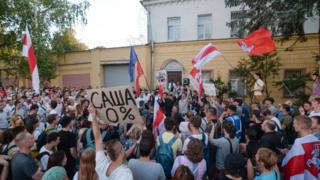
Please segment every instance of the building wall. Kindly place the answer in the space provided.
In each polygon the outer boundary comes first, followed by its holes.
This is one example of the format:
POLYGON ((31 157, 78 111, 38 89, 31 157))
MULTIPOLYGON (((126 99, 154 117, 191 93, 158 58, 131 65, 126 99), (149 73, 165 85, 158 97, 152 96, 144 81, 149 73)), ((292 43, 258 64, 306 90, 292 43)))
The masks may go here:
MULTIPOLYGON (((143 0, 142 3, 149 13, 151 32, 152 36, 150 40, 157 42, 168 42, 168 27, 167 25, 168 17, 181 17, 180 36, 180 41, 197 40, 198 37, 197 26, 198 15, 208 14, 212 14, 212 35, 210 39, 216 39, 231 38, 231 29, 226 24, 231 21, 231 11, 239 10, 239 8, 226 8, 224 0, 156 0, 143 0)), ((319 17, 315 17, 313 18, 309 18, 304 25, 306 33, 317 33, 319 28, 319 17)))
MULTIPOLYGON (((59 65, 58 72, 57 71, 58 76, 52 81, 52 85, 63 86, 62 78, 64 75, 85 74, 90 74, 90 85, 95 88, 96 87, 100 87, 104 85, 104 80, 103 65, 110 64, 116 64, 120 62, 130 63, 129 62, 130 47, 123 47, 119 48, 100 48, 84 51, 74 52, 68 53, 63 56, 58 58, 59 65)), ((135 49, 142 67, 145 72, 145 76, 141 77, 140 81, 143 87, 148 87, 145 78, 149 81, 151 80, 149 74, 151 74, 150 59, 150 50, 148 46, 136 46, 135 49)))
MULTIPOLYGON (((152 58, 153 56, 153 68, 152 68, 150 46, 136 46, 135 48, 141 64, 145 73, 145 76, 151 89, 156 85, 154 80, 152 85, 152 79, 156 70, 163 69, 166 65, 172 61, 176 61, 182 64, 184 77, 187 77, 192 67, 191 60, 198 52, 202 47, 211 42, 222 54, 224 56, 218 57, 209 62, 203 69, 202 71, 211 70, 213 78, 221 77, 223 81, 228 82, 230 73, 229 73, 238 63, 241 58, 248 58, 247 54, 242 51, 240 47, 236 44, 237 39, 226 39, 222 40, 194 41, 163 43, 158 43, 154 44, 152 58)), ((102 68, 104 64, 115 64, 120 61, 129 61, 130 47, 123 47, 121 48, 95 49, 86 51, 76 52, 66 54, 64 58, 59 60, 60 64, 58 72, 59 76, 51 82, 55 85, 62 86, 62 75, 73 74, 90 73, 90 83, 92 87, 98 87, 103 86, 103 70, 102 68), (81 63, 78 63, 78 58, 81 63)), ((285 51, 285 49, 292 44, 294 40, 289 41, 283 44, 277 41, 277 50, 282 66, 278 76, 274 79, 269 79, 268 84, 272 91, 272 96, 276 98, 283 98, 283 92, 272 86, 274 80, 279 80, 283 79, 285 69, 303 69, 307 72, 315 72, 317 65, 314 59, 313 60, 314 53, 319 53, 319 39, 318 35, 309 35, 307 41, 302 43, 298 43, 293 47, 293 51, 285 51)), ((140 82, 142 87, 148 88, 147 84, 144 77, 141 77, 140 82)))

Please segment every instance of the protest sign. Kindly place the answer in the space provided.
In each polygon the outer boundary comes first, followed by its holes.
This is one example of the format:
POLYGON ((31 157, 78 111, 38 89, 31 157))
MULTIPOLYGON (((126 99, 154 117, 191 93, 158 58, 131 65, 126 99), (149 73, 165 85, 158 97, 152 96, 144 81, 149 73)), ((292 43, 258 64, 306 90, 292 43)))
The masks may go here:
POLYGON ((156 72, 156 78, 159 85, 163 85, 165 86, 167 82, 167 71, 165 70, 159 70, 157 71, 156 72))
POLYGON ((209 96, 216 96, 216 89, 214 83, 203 83, 202 86, 203 84, 204 93, 209 96))
POLYGON ((142 119, 140 115, 132 92, 132 88, 128 86, 121 86, 117 87, 107 88, 95 89, 87 90, 90 103, 96 109, 97 113, 97 120, 101 122, 101 123, 105 123, 113 125, 117 125, 117 124, 122 122, 129 123, 143 123, 142 119))

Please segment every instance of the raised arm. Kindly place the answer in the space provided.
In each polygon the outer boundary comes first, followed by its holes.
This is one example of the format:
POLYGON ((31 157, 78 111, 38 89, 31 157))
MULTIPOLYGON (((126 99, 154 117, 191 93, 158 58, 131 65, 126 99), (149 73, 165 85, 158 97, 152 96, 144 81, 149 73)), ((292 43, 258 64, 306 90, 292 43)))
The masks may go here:
POLYGON ((90 107, 90 111, 92 118, 92 127, 95 141, 96 147, 96 152, 101 151, 103 151, 103 145, 102 141, 101 134, 98 124, 96 117, 96 111, 91 105, 90 107))

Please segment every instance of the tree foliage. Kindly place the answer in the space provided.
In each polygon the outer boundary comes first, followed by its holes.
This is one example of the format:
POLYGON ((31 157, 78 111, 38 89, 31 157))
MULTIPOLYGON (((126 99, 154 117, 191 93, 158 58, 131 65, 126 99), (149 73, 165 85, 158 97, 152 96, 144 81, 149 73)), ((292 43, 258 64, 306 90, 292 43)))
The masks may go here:
POLYGON ((320 0, 298 0, 294 1, 290 0, 225 0, 226 6, 229 7, 240 7, 241 13, 236 14, 237 18, 227 24, 231 26, 231 27, 236 26, 243 27, 239 29, 238 35, 243 34, 243 31, 246 30, 252 32, 260 27, 266 27, 272 30, 274 35, 282 35, 282 40, 287 40, 293 35, 298 35, 300 40, 305 40, 304 23, 308 18, 312 18, 320 15, 320 0), (245 18, 249 18, 251 20, 245 20, 245 18))
POLYGON ((78 41, 75 37, 75 33, 73 29, 67 29, 62 32, 57 32, 53 35, 52 48, 54 52, 58 54, 58 55, 63 54, 66 52, 82 50, 84 50, 88 48, 86 45, 78 41))
POLYGON ((241 59, 238 64, 235 70, 239 77, 245 82, 247 91, 250 98, 252 99, 253 95, 252 89, 255 82, 255 80, 252 73, 260 73, 262 77, 262 79, 265 83, 264 91, 267 97, 271 95, 271 91, 269 86, 267 82, 270 80, 275 78, 279 73, 279 72, 281 65, 279 57, 277 56, 277 52, 271 52, 273 53, 266 54, 259 56, 252 56, 248 58, 250 59, 241 59))
POLYGON ((57 62, 53 59, 53 51, 52 47, 53 41, 53 34, 64 32, 69 29, 78 22, 85 24, 86 22, 86 11, 89 6, 88 0, 79 0, 78 3, 73 3, 67 0, 2 0, 0 3, 0 60, 4 61, 9 75, 13 75, 17 76, 18 73, 21 78, 30 78, 28 66, 25 58, 21 58, 22 40, 22 33, 27 25, 32 37, 32 41, 36 56, 41 80, 49 80, 55 77, 56 75, 57 62))

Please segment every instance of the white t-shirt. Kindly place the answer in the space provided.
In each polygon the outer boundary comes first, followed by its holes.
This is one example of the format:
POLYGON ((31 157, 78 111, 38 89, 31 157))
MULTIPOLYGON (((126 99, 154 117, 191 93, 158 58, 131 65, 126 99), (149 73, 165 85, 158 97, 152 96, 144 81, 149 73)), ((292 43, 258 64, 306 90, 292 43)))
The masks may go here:
POLYGON ((257 96, 261 96, 262 95, 262 91, 265 84, 264 83, 261 79, 260 79, 256 80, 256 81, 254 85, 254 95, 257 96))
MULTIPOLYGON (((40 160, 41 165, 41 169, 45 171, 46 169, 47 171, 47 167, 49 156, 49 155, 43 155, 40 160)), ((47 152, 51 155, 53 152, 53 151, 46 149, 44 145, 40 150, 39 153, 40 154, 44 152, 47 152)))
POLYGON ((270 119, 276 123, 276 126, 278 126, 278 128, 276 128, 276 130, 277 132, 279 127, 281 129, 281 124, 278 118, 274 117, 273 117, 270 119))
MULTIPOLYGON (((186 138, 188 139, 185 139, 182 150, 183 154, 184 153, 186 152, 188 143, 190 142, 190 138, 186 138)), ((192 135, 191 135, 192 137, 200 140, 201 141, 202 141, 203 133, 200 134, 192 135)), ((208 142, 208 135, 205 133, 204 132, 205 138, 205 143, 207 146, 208 142)))
POLYGON ((310 118, 316 116, 320 116, 320 112, 316 112, 312 111, 309 116, 310 118))
POLYGON ((108 168, 111 163, 111 162, 104 153, 103 151, 100 151, 96 152, 96 168, 95 168, 100 180, 133 180, 132 172, 131 171, 126 165, 122 165, 117 168, 112 172, 110 176, 107 177, 106 173, 108 168))

